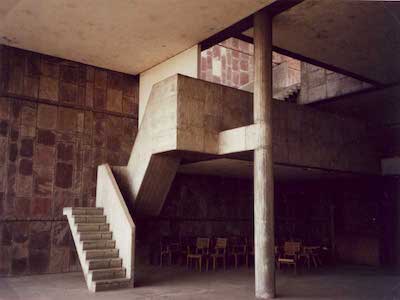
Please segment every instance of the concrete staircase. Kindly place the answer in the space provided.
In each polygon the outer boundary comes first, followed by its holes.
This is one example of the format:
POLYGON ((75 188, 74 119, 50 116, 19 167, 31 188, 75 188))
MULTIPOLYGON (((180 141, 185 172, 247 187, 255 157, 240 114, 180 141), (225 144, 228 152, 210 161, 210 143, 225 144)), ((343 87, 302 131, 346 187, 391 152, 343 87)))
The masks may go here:
POLYGON ((110 230, 109 225, 106 221, 106 217, 103 213, 103 208, 73 207, 75 208, 64 208, 64 214, 68 219, 72 234, 86 282, 89 290, 93 292, 105 290, 121 288, 130 286, 131 280, 126 277, 126 270, 122 265, 122 260, 119 256, 119 249, 116 248, 116 243, 113 239, 113 234, 110 230))

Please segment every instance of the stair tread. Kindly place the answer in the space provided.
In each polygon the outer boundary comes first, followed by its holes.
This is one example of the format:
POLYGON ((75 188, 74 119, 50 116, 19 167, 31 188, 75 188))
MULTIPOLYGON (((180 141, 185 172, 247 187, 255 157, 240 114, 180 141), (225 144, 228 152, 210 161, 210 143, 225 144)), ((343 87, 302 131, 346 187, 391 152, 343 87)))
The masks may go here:
POLYGON ((113 260, 122 260, 122 258, 116 257, 111 257, 107 258, 99 258, 87 259, 87 262, 96 262, 100 261, 113 260))
POLYGON ((113 267, 111 268, 107 268, 99 269, 89 270, 89 272, 98 272, 113 271, 122 271, 126 269, 123 267, 113 267))
POLYGON ((102 240, 96 239, 89 239, 91 240, 87 239, 89 240, 83 240, 80 242, 84 243, 97 242, 95 243, 100 242, 115 242, 115 240, 111 239, 100 239, 102 240))
POLYGON ((97 284, 106 283, 121 282, 130 281, 130 279, 125 277, 121 278, 116 278, 110 279, 92 280, 97 284))

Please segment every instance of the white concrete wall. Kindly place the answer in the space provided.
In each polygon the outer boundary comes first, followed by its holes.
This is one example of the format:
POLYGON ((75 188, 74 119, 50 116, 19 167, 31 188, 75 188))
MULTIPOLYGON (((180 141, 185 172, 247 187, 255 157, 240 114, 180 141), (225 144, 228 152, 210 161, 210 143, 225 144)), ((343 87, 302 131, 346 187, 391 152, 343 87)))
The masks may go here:
POLYGON ((139 117, 138 121, 140 126, 151 90, 154 84, 167 78, 177 73, 196 78, 198 78, 199 67, 200 47, 197 45, 163 62, 140 74, 139 95, 139 117))
POLYGON ((112 232, 112 236, 116 243, 116 248, 119 249, 119 255, 122 260, 122 266, 126 268, 126 276, 133 281, 134 277, 135 240, 135 226, 129 212, 109 165, 106 164, 98 166, 97 182, 96 207, 103 207, 107 220, 110 225, 110 229, 112 232))

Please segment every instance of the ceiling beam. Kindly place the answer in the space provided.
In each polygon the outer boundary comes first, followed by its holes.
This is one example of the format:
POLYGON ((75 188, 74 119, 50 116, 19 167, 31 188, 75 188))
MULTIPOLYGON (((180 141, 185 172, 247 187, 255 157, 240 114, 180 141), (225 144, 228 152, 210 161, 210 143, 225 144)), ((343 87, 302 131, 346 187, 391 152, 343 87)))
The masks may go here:
MULTIPOLYGON (((253 15, 250 15, 227 28, 213 35, 199 43, 202 52, 203 51, 209 48, 230 38, 241 34, 245 31, 253 27, 253 15)), ((273 16, 279 14, 304 1, 305 0, 277 0, 263 8, 269 12, 273 16)))

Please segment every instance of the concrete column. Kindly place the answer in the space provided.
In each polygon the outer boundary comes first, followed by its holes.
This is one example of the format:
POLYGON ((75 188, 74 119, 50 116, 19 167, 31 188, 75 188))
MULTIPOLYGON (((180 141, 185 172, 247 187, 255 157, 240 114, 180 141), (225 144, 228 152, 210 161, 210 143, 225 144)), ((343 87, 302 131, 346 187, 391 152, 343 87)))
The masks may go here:
POLYGON ((274 229, 274 190, 272 148, 271 120, 272 98, 272 20, 270 15, 265 10, 255 13, 254 22, 254 48, 255 46, 254 59, 255 76, 254 85, 254 122, 259 126, 257 147, 254 151, 254 225, 255 257, 255 293, 257 298, 269 299, 275 297, 275 252, 274 229))

